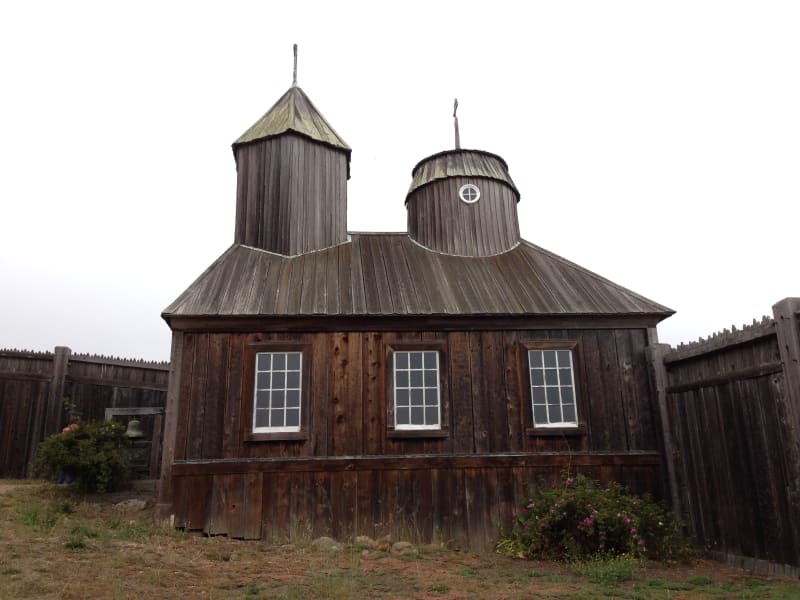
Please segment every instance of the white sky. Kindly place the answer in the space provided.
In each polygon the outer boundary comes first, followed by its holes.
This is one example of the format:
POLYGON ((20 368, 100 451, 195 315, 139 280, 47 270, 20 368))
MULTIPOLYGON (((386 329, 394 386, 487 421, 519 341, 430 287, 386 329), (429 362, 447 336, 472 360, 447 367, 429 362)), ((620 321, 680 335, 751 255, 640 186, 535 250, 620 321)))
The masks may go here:
POLYGON ((0 346, 45 350, 64 344, 76 351, 161 360, 169 357, 170 333, 159 313, 233 242, 236 172, 230 144, 265 112, 291 84, 292 42, 300 45, 299 83, 353 151, 347 223, 352 231, 405 231, 404 199, 413 165, 424 156, 453 147, 452 100, 458 96, 462 145, 503 155, 522 196, 519 209, 523 237, 679 312, 659 326, 661 340, 674 344, 767 314, 778 299, 799 295, 797 238, 800 191, 800 2, 465 2, 404 2, 3 2, 0 11, 0 346))

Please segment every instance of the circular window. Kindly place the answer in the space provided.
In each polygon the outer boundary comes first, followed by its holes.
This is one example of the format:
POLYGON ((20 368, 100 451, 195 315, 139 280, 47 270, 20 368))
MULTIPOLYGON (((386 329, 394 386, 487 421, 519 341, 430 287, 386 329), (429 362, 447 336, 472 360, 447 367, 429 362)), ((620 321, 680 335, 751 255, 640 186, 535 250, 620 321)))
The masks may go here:
POLYGON ((460 187, 459 192, 459 198, 464 202, 470 204, 474 203, 478 201, 480 197, 480 190, 476 185, 472 184, 465 184, 460 187))

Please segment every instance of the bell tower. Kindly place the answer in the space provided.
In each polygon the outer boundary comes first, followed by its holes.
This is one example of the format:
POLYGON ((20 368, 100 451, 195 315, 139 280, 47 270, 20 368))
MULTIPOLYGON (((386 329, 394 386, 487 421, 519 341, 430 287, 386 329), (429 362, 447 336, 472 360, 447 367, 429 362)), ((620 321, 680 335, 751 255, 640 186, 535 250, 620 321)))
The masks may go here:
POLYGON ((235 242, 287 256, 291 256, 334 246, 347 240, 346 219, 347 195, 351 149, 330 125, 297 84, 297 45, 294 49, 295 64, 293 85, 261 118, 232 144, 237 167, 237 196, 235 242))

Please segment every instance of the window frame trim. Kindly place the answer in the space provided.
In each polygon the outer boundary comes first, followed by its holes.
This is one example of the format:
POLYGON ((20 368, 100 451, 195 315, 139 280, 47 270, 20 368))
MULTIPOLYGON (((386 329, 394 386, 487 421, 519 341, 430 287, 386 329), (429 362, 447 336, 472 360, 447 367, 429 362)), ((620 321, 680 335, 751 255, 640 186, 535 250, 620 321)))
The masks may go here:
POLYGON ((477 203, 480 199, 482 194, 480 189, 477 184, 469 182, 464 184, 459 187, 458 194, 459 199, 464 203, 468 205, 473 205, 477 203), (468 190, 472 190, 477 196, 473 199, 469 199, 465 198, 465 192, 468 190))
POLYGON ((446 372, 447 368, 447 342, 443 340, 423 340, 421 341, 390 341, 384 343, 384 359, 386 378, 385 392, 386 402, 386 427, 387 437, 391 439, 416 438, 449 438, 449 424, 450 413, 448 400, 449 396, 449 390, 446 372), (394 353, 398 351, 436 351, 438 355, 439 413, 439 426, 435 428, 427 427, 395 428, 395 380, 394 353))
POLYGON ((245 442, 294 441, 305 441, 310 439, 310 412, 312 344, 310 340, 298 340, 294 341, 267 341, 251 342, 246 345, 243 355, 243 366, 242 370, 243 384, 240 408, 240 427, 241 439, 245 442), (254 431, 255 396, 256 386, 255 378, 256 368, 256 355, 261 352, 297 352, 301 354, 300 393, 300 421, 299 430, 291 431, 254 431))
POLYGON ((581 436, 586 435, 587 429, 584 415, 587 410, 580 385, 579 369, 583 364, 583 358, 578 340, 520 340, 520 346, 524 351, 520 353, 522 371, 524 375, 524 387, 525 408, 523 412, 525 433, 532 437, 550 437, 581 436), (576 424, 565 423, 547 424, 536 424, 533 412, 532 386, 529 357, 529 350, 567 350, 571 352, 573 386, 573 392, 575 400, 576 424))

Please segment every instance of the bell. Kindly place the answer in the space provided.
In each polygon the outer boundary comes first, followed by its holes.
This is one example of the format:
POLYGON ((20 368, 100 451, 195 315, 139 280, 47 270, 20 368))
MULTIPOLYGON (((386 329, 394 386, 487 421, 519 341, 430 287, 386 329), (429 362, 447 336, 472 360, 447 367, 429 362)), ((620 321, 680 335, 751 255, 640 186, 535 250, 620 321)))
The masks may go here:
POLYGON ((140 421, 136 419, 131 419, 128 423, 125 435, 130 439, 136 439, 145 436, 141 429, 140 421))

